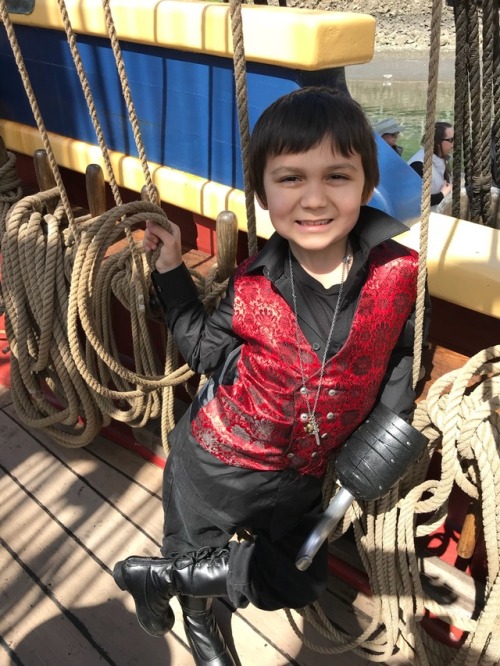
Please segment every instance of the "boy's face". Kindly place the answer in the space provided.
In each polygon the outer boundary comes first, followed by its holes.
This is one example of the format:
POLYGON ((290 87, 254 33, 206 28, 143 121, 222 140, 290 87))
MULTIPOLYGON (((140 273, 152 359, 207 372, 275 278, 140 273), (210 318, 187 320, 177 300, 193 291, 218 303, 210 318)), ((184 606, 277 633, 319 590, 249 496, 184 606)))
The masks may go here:
POLYGON ((356 153, 348 157, 333 152, 330 140, 326 138, 317 146, 303 153, 295 154, 284 154, 269 158, 265 168, 263 181, 267 202, 259 202, 263 208, 269 210, 270 218, 275 229, 280 235, 288 240, 295 255, 299 259, 308 255, 337 256, 345 251, 346 237, 355 225, 359 215, 365 178, 360 155, 356 153))
POLYGON ((279 234, 288 240, 293 252, 299 261, 306 253, 333 257, 345 251, 346 238, 358 219, 362 198, 365 176, 360 155, 356 153, 348 157, 333 152, 330 140, 326 140, 304 153, 276 156, 268 159, 264 173, 264 186, 267 202, 260 202, 262 207, 268 210, 273 226, 279 234))

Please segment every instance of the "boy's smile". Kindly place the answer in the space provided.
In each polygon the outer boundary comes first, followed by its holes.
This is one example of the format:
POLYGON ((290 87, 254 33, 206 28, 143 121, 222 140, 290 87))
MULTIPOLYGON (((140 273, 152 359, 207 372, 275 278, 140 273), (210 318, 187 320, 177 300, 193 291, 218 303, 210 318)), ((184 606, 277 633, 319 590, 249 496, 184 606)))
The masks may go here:
POLYGON ((281 154, 268 159, 264 173, 264 187, 267 201, 260 204, 269 211, 273 226, 278 233, 289 241, 293 253, 306 270, 308 265, 334 270, 345 254, 347 237, 357 222, 362 201, 365 177, 360 155, 356 153, 347 157, 333 152, 330 138, 325 138, 320 144, 303 153, 293 154, 281 154))

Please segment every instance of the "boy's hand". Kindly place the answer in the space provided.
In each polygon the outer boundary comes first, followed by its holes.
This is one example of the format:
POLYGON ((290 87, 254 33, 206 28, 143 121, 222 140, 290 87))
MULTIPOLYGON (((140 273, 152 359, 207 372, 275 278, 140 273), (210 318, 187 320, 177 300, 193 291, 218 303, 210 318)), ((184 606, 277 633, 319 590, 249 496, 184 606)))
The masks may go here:
POLYGON ((155 265, 156 269, 159 273, 163 273, 172 270, 182 264, 183 260, 182 257, 180 228, 175 224, 171 222, 172 234, 159 225, 150 221, 146 221, 146 228, 144 236, 143 243, 145 250, 152 252, 159 248, 160 252, 155 265))

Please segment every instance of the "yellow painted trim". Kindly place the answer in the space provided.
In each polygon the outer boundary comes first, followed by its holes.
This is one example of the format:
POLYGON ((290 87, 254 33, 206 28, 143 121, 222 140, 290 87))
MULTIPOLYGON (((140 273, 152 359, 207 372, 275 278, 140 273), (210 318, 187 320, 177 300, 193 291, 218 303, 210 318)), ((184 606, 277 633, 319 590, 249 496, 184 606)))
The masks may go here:
MULTIPOLYGON (((428 261, 429 287, 431 294, 444 300, 500 319, 500 231, 466 221, 432 213, 430 218, 428 261)), ((220 211, 231 210, 236 214, 240 230, 247 231, 245 197, 242 191, 183 172, 156 164, 150 163, 153 181, 157 187, 162 201, 215 220, 220 211)), ((100 149, 93 145, 49 133, 49 138, 58 164, 84 174, 88 164, 97 163, 104 167, 100 149)), ((32 156, 36 149, 43 147, 38 130, 21 124, 0 119, 0 133, 8 149, 32 156)), ((118 185, 139 193, 144 185, 144 178, 140 161, 136 158, 111 151, 110 156, 118 185)), ((257 232, 260 237, 267 238, 272 234, 273 230, 268 214, 256 204, 257 232)), ((396 239, 402 243, 418 251, 420 226, 417 222, 410 230, 396 239)))
MULTIPOLYGON (((247 231, 246 205, 243 191, 184 172, 154 163, 149 163, 151 174, 162 201, 215 220, 222 210, 232 210, 238 218, 239 229, 247 231)), ((105 167, 100 149, 96 146, 49 132, 49 139, 57 164, 83 174, 89 164, 99 164, 105 171, 105 167)), ((31 156, 38 149, 44 147, 37 129, 18 123, 0 119, 0 135, 4 139, 7 149, 31 156)), ((140 193, 145 181, 140 159, 110 150, 110 157, 116 180, 119 186, 140 193)), ((257 207, 257 234, 263 238, 268 238, 273 230, 268 214, 257 207)))
MULTIPOLYGON (((444 300, 500 319, 500 231, 471 222, 431 212, 429 227, 428 256, 427 264, 430 294, 444 300)), ((420 223, 416 223, 409 231, 397 238, 402 243, 418 251, 419 245, 420 223)))
MULTIPOLYGON (((370 15, 347 12, 336 12, 272 6, 248 5, 242 7, 245 53, 247 60, 277 65, 302 70, 315 70, 368 62, 373 58, 375 39, 375 19, 370 15)), ((129 41, 232 58, 233 52, 229 4, 180 0, 117 0, 112 3, 112 14, 119 39, 129 41)), ((98 0, 67 0, 66 4, 73 31, 89 35, 107 36, 102 3, 98 0)), ((64 30, 56 0, 36 0, 34 11, 28 15, 11 14, 12 21, 18 24, 64 30)))

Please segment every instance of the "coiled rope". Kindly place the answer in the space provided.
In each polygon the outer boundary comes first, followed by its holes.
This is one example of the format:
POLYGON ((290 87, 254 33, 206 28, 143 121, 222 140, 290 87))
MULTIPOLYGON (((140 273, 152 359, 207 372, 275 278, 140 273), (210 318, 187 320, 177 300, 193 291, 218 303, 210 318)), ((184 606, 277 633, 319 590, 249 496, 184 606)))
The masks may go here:
MULTIPOLYGON (((358 550, 373 592, 373 619, 359 636, 353 637, 335 627, 317 604, 299 613, 321 634, 335 643, 331 648, 315 644, 303 637, 308 647, 325 655, 351 651, 368 660, 383 663, 396 653, 422 666, 457 666, 463 664, 495 664, 500 658, 500 647, 495 633, 500 613, 500 527, 497 516, 500 499, 500 467, 498 449, 500 442, 500 345, 482 351, 470 359, 463 368, 446 374, 434 383, 425 402, 418 404, 413 424, 431 440, 428 451, 405 479, 385 497, 375 502, 354 503, 331 539, 336 539, 352 525, 358 550), (415 549, 415 539, 432 533, 443 523, 454 485, 479 503, 479 512, 487 554, 487 577, 482 608, 471 615, 435 601, 422 588, 419 563, 415 549), (420 623, 426 610, 468 634, 460 650, 445 647, 430 637, 420 623), (430 459, 438 448, 441 455, 441 472, 437 479, 426 479, 430 459), (421 516, 428 516, 424 523, 416 519, 421 516)), ((289 618, 298 633, 302 634, 289 610, 289 618)))
POLYGON ((7 214, 12 205, 21 199, 23 194, 21 181, 17 175, 16 170, 16 159, 14 154, 6 149, 2 138, 0 136, 0 237, 3 235, 7 214))
MULTIPOLYGON (((23 195, 22 186, 21 182, 16 173, 16 160, 15 155, 11 152, 6 150, 3 139, 0 136, 0 238, 3 236, 8 212, 14 203, 20 200, 23 195)), ((1 279, 0 281, 0 315, 4 315, 5 309, 1 279)), ((0 330, 0 335, 2 339, 5 334, 5 330, 0 330)), ((0 350, 1 354, 5 350, 0 350)))
MULTIPOLYGON (((194 375, 186 366, 179 368, 174 341, 164 334, 165 357, 160 360, 153 346, 149 320, 160 317, 150 309, 150 267, 141 248, 134 239, 132 228, 150 218, 170 230, 170 222, 161 207, 147 202, 122 203, 93 99, 64 1, 58 0, 69 44, 105 163, 107 173, 117 206, 92 220, 89 215, 75 221, 64 187, 4 0, 0 0, 1 14, 57 185, 55 189, 27 198, 10 211, 2 238, 1 250, 5 258, 3 287, 6 292, 6 327, 11 353, 11 375, 13 399, 21 419, 30 427, 43 428, 60 443, 69 446, 84 446, 93 440, 103 425, 115 418, 140 428, 153 419, 161 418, 162 440, 168 451, 168 433, 174 425, 174 387, 194 375), (123 330, 114 331, 111 312, 115 297, 130 315, 131 359, 120 358, 118 339, 123 339, 123 330), (108 249, 124 233, 128 246, 118 253, 105 256, 108 249), (37 252, 37 260, 33 263, 32 250, 37 252)), ((106 23, 112 44, 123 92, 133 124, 134 134, 144 173, 149 198, 154 201, 156 194, 151 178, 109 4, 104 5, 106 23)), ((215 306, 227 286, 228 269, 216 265, 206 278, 192 271, 208 310, 215 306)))

